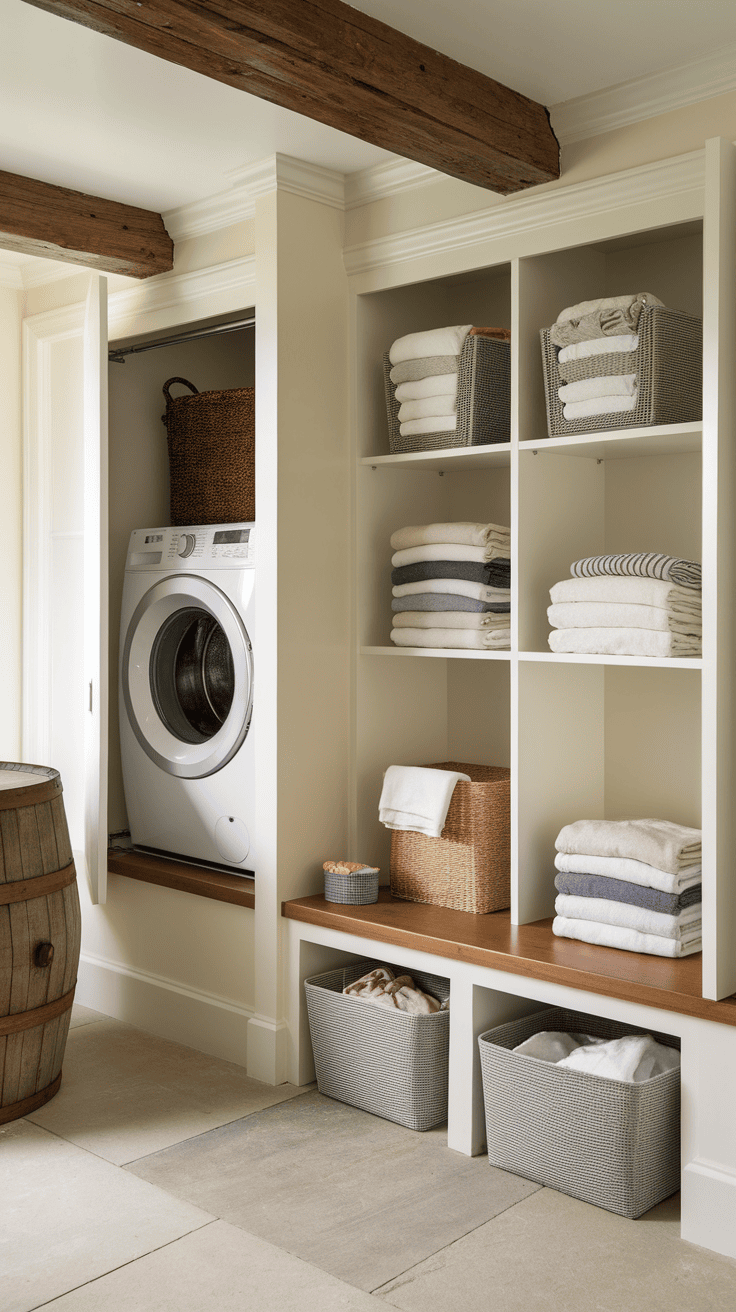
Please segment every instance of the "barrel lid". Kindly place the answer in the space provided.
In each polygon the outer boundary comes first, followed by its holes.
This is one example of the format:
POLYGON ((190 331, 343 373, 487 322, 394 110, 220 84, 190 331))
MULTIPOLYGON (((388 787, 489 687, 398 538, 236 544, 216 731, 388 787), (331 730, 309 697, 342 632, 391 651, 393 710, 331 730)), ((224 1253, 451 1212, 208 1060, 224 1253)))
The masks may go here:
POLYGON ((6 809, 10 806, 21 805, 31 805, 52 799, 61 792, 61 784, 59 772, 53 768, 24 763, 6 762, 0 761, 0 809, 6 809))

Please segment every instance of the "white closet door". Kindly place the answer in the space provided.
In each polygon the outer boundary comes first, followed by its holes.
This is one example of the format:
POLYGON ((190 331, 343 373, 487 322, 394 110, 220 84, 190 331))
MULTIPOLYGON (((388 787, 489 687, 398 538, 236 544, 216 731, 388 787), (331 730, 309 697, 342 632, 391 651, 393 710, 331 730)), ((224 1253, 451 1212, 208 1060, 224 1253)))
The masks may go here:
POLYGON ((80 881, 86 876, 93 902, 105 901, 107 832, 107 379, 106 279, 91 273, 86 303, 49 311, 23 320, 24 412, 24 602, 23 645, 23 759, 51 766, 61 771, 65 808, 80 881))
POLYGON ((106 901, 108 829, 107 818, 108 687, 108 516, 107 279, 92 275, 85 308, 84 333, 84 675, 88 694, 84 738, 84 839, 88 878, 93 903, 106 901))

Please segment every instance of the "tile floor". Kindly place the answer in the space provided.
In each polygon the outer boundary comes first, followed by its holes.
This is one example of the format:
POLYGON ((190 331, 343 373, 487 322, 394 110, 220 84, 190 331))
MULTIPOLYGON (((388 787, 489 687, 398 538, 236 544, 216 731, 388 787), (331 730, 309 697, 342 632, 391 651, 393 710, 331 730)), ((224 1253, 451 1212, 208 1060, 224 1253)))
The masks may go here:
POLYGON ((529 1312, 548 1308, 568 1312, 694 1312, 736 1307, 736 1263, 679 1241, 676 1197, 633 1223, 446 1150, 443 1130, 419 1135, 291 1085, 272 1088, 248 1079, 242 1069, 140 1031, 85 1008, 75 1006, 60 1092, 51 1103, 26 1119, 0 1127, 0 1312, 28 1312, 39 1307, 64 1312, 384 1312, 529 1312))

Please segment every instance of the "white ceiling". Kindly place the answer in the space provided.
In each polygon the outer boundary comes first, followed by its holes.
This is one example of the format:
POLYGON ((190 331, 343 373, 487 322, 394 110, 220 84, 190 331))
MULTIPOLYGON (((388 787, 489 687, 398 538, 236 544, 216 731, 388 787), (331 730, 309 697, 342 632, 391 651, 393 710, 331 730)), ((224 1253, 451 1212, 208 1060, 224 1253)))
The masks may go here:
MULTIPOLYGON (((0 0, 2 35, 0 43, 0 168, 163 212, 225 190, 230 172, 278 151, 347 174, 393 158, 385 152, 336 131, 15 0, 0 0)), ((358 7, 548 106, 736 45, 736 5, 730 0, 612 0, 436 0, 362 0, 358 7)))

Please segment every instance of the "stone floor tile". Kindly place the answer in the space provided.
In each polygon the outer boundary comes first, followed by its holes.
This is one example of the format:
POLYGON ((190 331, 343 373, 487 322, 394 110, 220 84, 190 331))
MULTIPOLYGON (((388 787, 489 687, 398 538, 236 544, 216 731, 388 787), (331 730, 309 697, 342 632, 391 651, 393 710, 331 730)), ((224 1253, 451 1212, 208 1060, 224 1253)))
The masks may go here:
POLYGON ((216 1222, 46 1305, 46 1312, 385 1312, 385 1303, 262 1240, 224 1222, 216 1222))
POLYGON ((131 1165, 132 1172, 236 1225, 261 1236, 361 1289, 372 1290, 538 1189, 536 1185, 490 1167, 484 1158, 471 1159, 447 1150, 445 1128, 418 1134, 314 1093, 231 1124, 131 1165))
POLYGON ((569 1312, 694 1312, 711 1312, 736 1306, 736 1262, 680 1241, 678 1199, 668 1200, 635 1222, 626 1219, 545 1188, 376 1291, 391 1306, 406 1312, 445 1312, 459 1308, 467 1312, 527 1312, 540 1307, 569 1312))
POLYGON ((83 1283, 96 1278, 206 1224, 212 1219, 208 1214, 171 1196, 27 1121, 16 1121, 0 1128, 0 1304, 3 1312, 27 1312, 83 1283))
POLYGON ((27 1118, 115 1164, 125 1164, 230 1121, 299 1095, 302 1091, 289 1083, 273 1087, 248 1078, 245 1068, 148 1033, 116 1020, 103 1017, 70 1032, 64 1057, 62 1087, 54 1099, 27 1118))
POLYGON ((74 1029, 93 1022, 108 1019, 104 1014, 82 1005, 78 1003, 74 1003, 72 1007, 72 1013, 70 1023, 70 1029, 74 1029))

